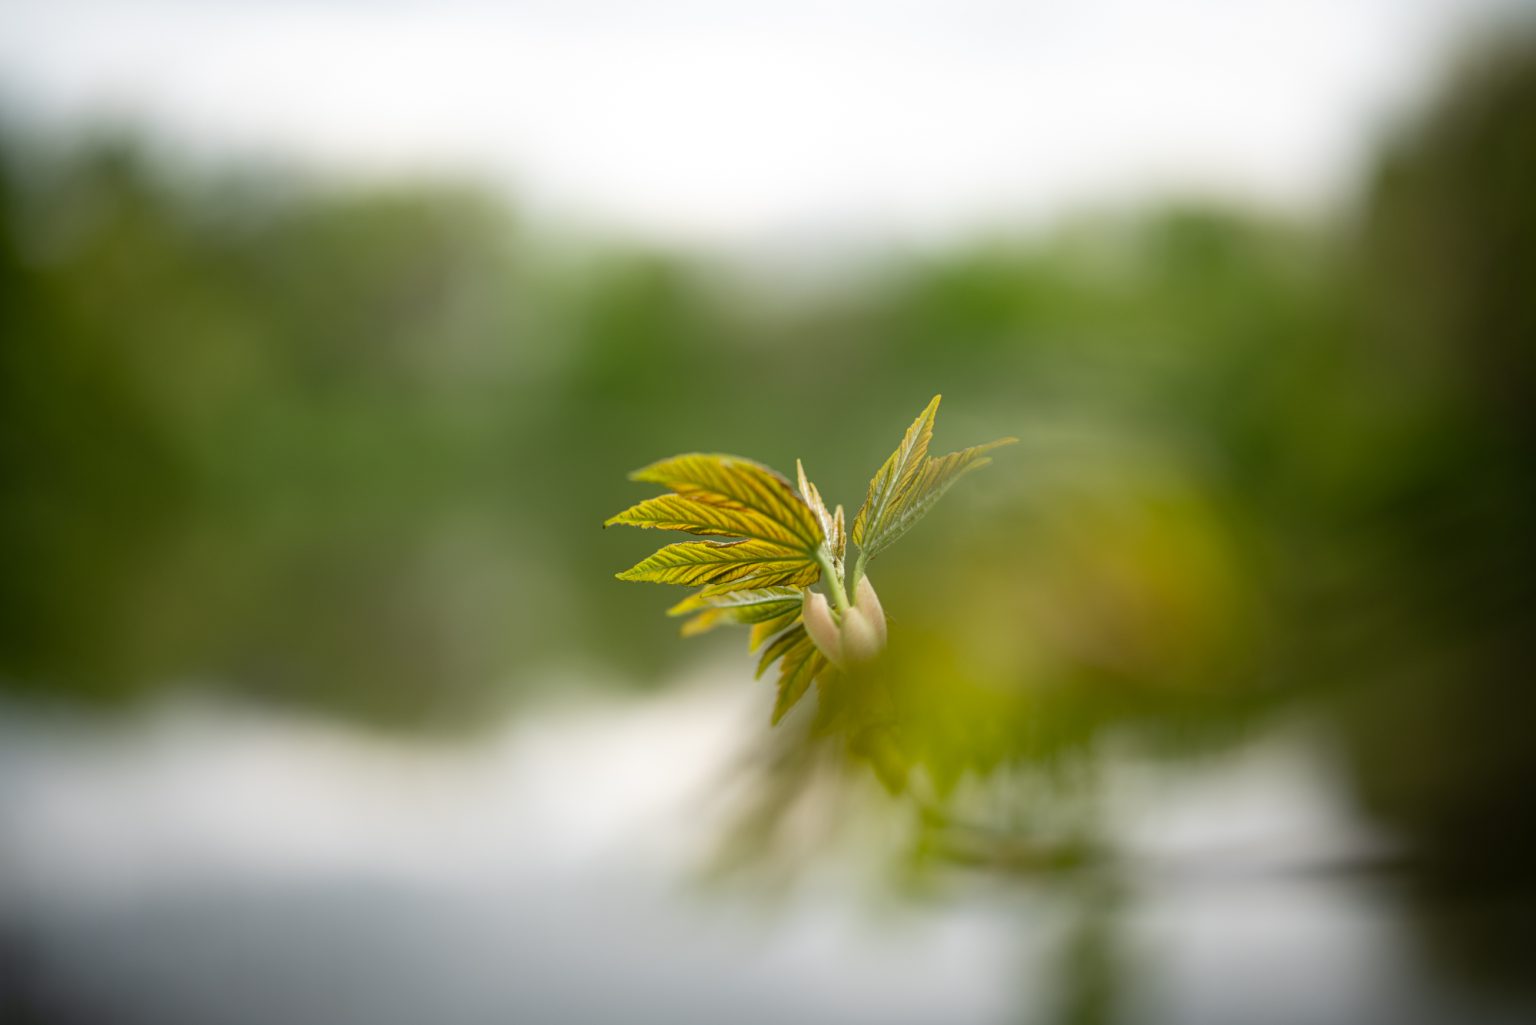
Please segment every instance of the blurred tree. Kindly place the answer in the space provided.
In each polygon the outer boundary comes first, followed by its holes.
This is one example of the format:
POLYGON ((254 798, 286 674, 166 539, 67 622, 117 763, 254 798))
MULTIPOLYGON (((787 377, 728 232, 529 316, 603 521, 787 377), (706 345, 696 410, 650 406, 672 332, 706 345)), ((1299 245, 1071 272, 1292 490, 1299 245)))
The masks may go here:
POLYGON ((1496 912, 1469 915, 1471 929, 1430 929, 1436 939, 1482 944, 1464 963, 1506 969, 1506 979, 1523 979, 1536 950, 1529 924, 1536 883, 1536 754, 1529 729, 1536 716, 1530 684, 1536 674, 1536 402, 1536 124, 1536 35, 1515 32, 1470 55, 1436 105, 1394 143, 1381 161, 1363 221, 1366 343, 1379 373, 1362 383, 1361 398, 1393 426, 1375 467, 1361 472, 1374 486, 1340 509, 1336 543, 1350 547, 1337 597, 1356 633, 1334 648, 1349 651, 1343 671, 1358 678, 1344 717, 1355 783, 1368 808, 1410 836, 1436 889, 1482 896, 1496 912))

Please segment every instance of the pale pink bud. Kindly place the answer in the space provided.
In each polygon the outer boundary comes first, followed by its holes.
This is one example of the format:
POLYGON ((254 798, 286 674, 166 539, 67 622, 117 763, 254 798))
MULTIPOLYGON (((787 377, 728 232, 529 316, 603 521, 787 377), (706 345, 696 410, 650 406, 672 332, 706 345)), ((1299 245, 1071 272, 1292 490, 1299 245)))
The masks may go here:
POLYGON ((870 661, 884 649, 883 618, 855 604, 844 614, 840 632, 841 648, 844 664, 855 664, 870 661))
POLYGON ((824 594, 807 592, 804 600, 803 617, 807 632, 818 649, 835 665, 843 666, 871 661, 883 651, 887 639, 885 618, 877 596, 867 577, 862 577, 856 589, 854 604, 842 614, 840 622, 835 617, 824 594))
POLYGON ((807 590, 804 601, 803 617, 807 632, 818 649, 834 664, 841 664, 841 643, 839 630, 824 594, 807 590))
POLYGON ((877 595, 867 575, 860 577, 854 594, 854 606, 862 610, 875 627, 878 635, 879 644, 883 648, 887 640, 887 632, 886 619, 877 595))

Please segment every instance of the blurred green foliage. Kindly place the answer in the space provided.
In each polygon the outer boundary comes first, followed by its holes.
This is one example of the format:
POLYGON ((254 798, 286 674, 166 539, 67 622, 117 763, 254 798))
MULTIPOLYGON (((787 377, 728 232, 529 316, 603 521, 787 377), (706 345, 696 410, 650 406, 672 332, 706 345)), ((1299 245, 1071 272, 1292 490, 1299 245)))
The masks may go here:
POLYGON ((118 136, 62 148, 11 135, 0 166, 0 684, 13 691, 121 700, 173 686, 208 686, 412 727, 469 721, 557 678, 663 680, 697 652, 653 628, 669 597, 612 581, 651 542, 599 531, 603 515, 634 500, 623 474, 664 454, 710 448, 789 467, 800 456, 831 502, 854 506, 893 429, 935 392, 945 393, 948 437, 1023 439, 979 486, 961 490, 876 572, 893 629, 878 718, 943 793, 976 769, 1069 762, 1114 730, 1176 755, 1240 736, 1273 709, 1306 701, 1338 728, 1361 796, 1382 816, 1423 838, 1428 858, 1528 878, 1536 832, 1536 746, 1528 743, 1536 576, 1536 134, 1536 61, 1516 46, 1471 62, 1440 104, 1387 148, 1362 206, 1338 224, 1304 224, 1199 202, 1075 219, 1048 233, 887 257, 864 273, 807 292, 754 269, 545 236, 473 189, 326 190, 267 172, 198 177, 118 136))
MULTIPOLYGON (((993 244, 896 263, 869 283, 802 297, 655 253, 577 247, 530 234, 483 196, 448 189, 338 194, 242 177, 189 184, 132 143, 112 138, 58 152, 13 143, 5 167, 0 545, 9 571, 0 592, 0 665, 8 686, 115 698, 191 681, 409 722, 475 713, 564 661, 607 664, 644 677, 684 658, 679 648, 630 625, 659 600, 611 584, 635 544, 596 532, 602 511, 629 499, 622 472, 661 453, 707 445, 788 465, 797 456, 852 500, 890 430, 936 389, 952 392, 956 434, 1019 431, 1031 446, 984 515, 957 511, 953 520, 1008 534, 1002 553, 1030 589, 1050 586, 1025 551, 1052 556, 1076 580, 1072 559, 1031 517, 1075 518, 1063 488, 1104 509, 1155 494, 1224 530, 1267 502, 1298 409, 1296 388, 1336 336, 1333 289, 1315 237, 1229 213, 1193 208, 1077 226, 1043 242, 993 244)), ((1227 641, 1125 620, 1112 629, 1141 633, 1118 657, 1156 675, 1227 641)), ((1174 570, 1191 630, 1210 631, 1258 586, 1227 580, 1220 594, 1174 570)), ((1161 538, 1132 508, 1125 544, 1159 549, 1161 538)), ((1170 513, 1169 525, 1194 546, 1233 545, 1170 513)), ((944 587, 905 574, 930 560, 920 553, 890 569, 895 586, 944 587)), ((961 590, 1025 593, 1002 579, 961 590)), ((1104 553, 1099 573, 1138 572, 1104 553)), ((1110 627, 1065 611, 1084 630, 1110 627)))

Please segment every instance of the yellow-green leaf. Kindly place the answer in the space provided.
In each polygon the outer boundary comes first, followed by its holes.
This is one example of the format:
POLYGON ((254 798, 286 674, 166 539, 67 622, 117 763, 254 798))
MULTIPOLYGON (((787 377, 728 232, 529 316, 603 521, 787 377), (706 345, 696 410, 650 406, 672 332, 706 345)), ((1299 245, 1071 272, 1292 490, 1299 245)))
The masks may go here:
POLYGON ((843 529, 841 506, 835 515, 829 511, 815 484, 808 479, 801 461, 796 459, 798 489, 799 493, 814 514, 825 540, 825 550, 830 554, 832 567, 840 572, 842 568, 846 545, 845 533, 843 529))
POLYGON ((776 699, 771 721, 775 725, 799 701, 818 674, 827 668, 828 662, 807 635, 802 631, 799 637, 783 654, 781 665, 776 699))
POLYGON ((799 620, 801 615, 801 607, 797 605, 793 610, 788 611, 773 619, 763 621, 753 624, 749 636, 749 652, 756 652, 762 644, 799 620))
POLYGON ((774 543, 753 539, 727 542, 685 542, 669 545, 629 569, 617 574, 618 579, 688 585, 711 585, 713 593, 739 589, 787 585, 815 581, 817 566, 798 553, 788 551, 774 543))
POLYGON ((851 533, 853 541, 864 551, 869 551, 868 539, 879 535, 888 517, 892 515, 902 496, 917 478, 925 461, 941 396, 936 395, 908 428, 900 444, 872 478, 865 501, 856 515, 851 533))
POLYGON ((634 472, 632 479, 660 484, 697 503, 750 514, 751 533, 744 531, 740 535, 773 541, 813 556, 825 537, 815 515, 788 480, 772 469, 756 462, 731 455, 694 453, 665 459, 634 472))
POLYGON ((831 528, 831 519, 826 506, 817 488, 807 477, 801 460, 796 459, 798 490, 799 494, 816 517, 824 537, 829 536, 831 528))
POLYGON ((774 565, 766 566, 760 570, 739 577, 705 585, 699 594, 706 599, 729 595, 747 589, 782 586, 806 587, 816 582, 820 574, 819 567, 812 563, 798 565, 794 568, 785 568, 774 565))
POLYGON ((868 538, 865 550, 872 556, 898 539, 927 513, 961 476, 990 463, 992 459, 984 454, 995 448, 1016 442, 1015 438, 1005 438, 926 460, 922 471, 895 511, 887 520, 878 536, 868 538))
POLYGON ((787 610, 799 608, 804 598, 800 588, 780 586, 737 590, 725 594, 711 595, 702 591, 686 598, 666 611, 669 616, 683 615, 706 608, 714 608, 726 612, 735 623, 754 623, 780 615, 787 610))
POLYGON ((871 482, 868 495, 854 522, 852 537, 865 557, 873 557, 900 537, 930 510, 949 488, 964 474, 991 461, 984 454, 996 447, 1014 442, 1011 437, 934 458, 926 456, 940 398, 936 395, 907 431, 900 446, 879 470, 871 482))
POLYGON ((798 623, 774 638, 762 652, 755 675, 759 679, 773 663, 802 641, 809 643, 809 637, 802 622, 798 623))
POLYGON ((691 637, 707 632, 720 624, 722 613, 720 609, 708 608, 684 622, 680 632, 683 637, 691 637))
POLYGON ((779 544, 790 550, 800 550, 800 543, 787 532, 784 526, 751 509, 729 504, 713 503, 678 494, 668 494, 647 499, 606 520, 603 526, 628 525, 648 529, 678 530, 701 535, 726 536, 759 539, 779 544))

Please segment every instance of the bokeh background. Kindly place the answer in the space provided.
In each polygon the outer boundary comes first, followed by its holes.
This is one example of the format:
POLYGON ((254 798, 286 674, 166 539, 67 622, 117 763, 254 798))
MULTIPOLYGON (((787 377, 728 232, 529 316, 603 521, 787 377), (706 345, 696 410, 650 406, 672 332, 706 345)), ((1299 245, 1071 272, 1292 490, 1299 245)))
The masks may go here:
POLYGON ((1536 1011, 1536 45, 1530 5, 1476 0, 1208 3, 507 3, 11 0, 0 13, 0 1021, 24 1023, 937 1022, 1401 1023, 1528 1022, 1536 1011), (741 635, 682 640, 661 613, 679 595, 612 579, 655 541, 599 524, 646 493, 625 472, 676 451, 730 451, 809 474, 850 511, 911 418, 940 391, 939 452, 1009 434, 1020 437, 872 568, 893 632, 885 667, 899 744, 875 758, 810 731, 804 707, 775 730, 741 635), (880 760, 897 759, 918 785, 893 795, 877 779, 880 760))

